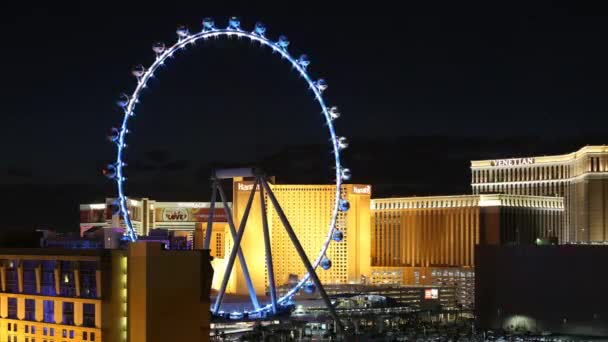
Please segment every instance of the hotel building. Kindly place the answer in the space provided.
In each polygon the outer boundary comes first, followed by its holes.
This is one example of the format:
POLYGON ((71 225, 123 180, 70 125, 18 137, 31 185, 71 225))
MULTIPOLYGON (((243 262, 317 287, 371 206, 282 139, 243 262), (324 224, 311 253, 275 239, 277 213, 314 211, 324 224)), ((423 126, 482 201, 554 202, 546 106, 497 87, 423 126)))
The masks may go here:
POLYGON ((555 232, 560 243, 579 242, 599 242, 608 241, 608 206, 606 205, 608 197, 608 146, 586 146, 575 152, 562 155, 493 160, 471 161, 472 183, 473 194, 499 193, 530 196, 558 196, 564 198, 564 209, 563 223, 560 230, 555 232))
MULTIPOLYGON (((141 199, 129 199, 127 204, 132 224, 138 235, 147 237, 152 229, 165 229, 172 232, 176 236, 183 236, 192 242, 195 230, 207 225, 210 209, 210 202, 162 202, 143 198, 141 199)), ((88 230, 94 227, 109 228, 124 228, 125 224, 121 217, 113 212, 114 199, 106 199, 106 203, 84 204, 80 205, 80 224, 81 236, 88 230)), ((218 231, 225 231, 227 221, 225 212, 222 203, 216 203, 214 213, 214 229, 218 231)), ((117 246, 106 246, 106 248, 114 248, 117 246)))
POLYGON ((89 249, 52 249, 48 248, 26 249, 0 249, 0 341, 13 342, 123 341, 144 342, 175 340, 180 341, 209 341, 209 293, 211 269, 208 254, 203 251, 179 251, 163 250, 160 243, 138 242, 130 244, 126 250, 89 249))
POLYGON ((473 300, 474 271, 475 263, 474 251, 476 245, 510 245, 533 244, 539 240, 549 239, 561 228, 563 212, 563 201, 561 197, 549 197, 493 194, 487 195, 442 196, 375 199, 371 201, 372 228, 371 241, 372 284, 437 285, 456 285, 460 303, 471 304, 473 300))
MULTIPOLYGON (((343 240, 339 242, 332 241, 325 256, 333 262, 331 268, 327 270, 317 267, 317 273, 323 284, 338 284, 359 283, 368 279, 371 273, 370 266, 370 207, 371 185, 342 185, 342 196, 350 202, 350 210, 338 214, 337 226, 343 233, 343 240)), ((329 226, 335 198, 335 185, 287 185, 269 183, 271 188, 292 226, 309 259, 313 261, 317 258, 323 243, 327 239, 329 226)), ((277 286, 287 284, 291 274, 301 279, 306 272, 302 263, 269 199, 265 198, 266 210, 270 234, 275 280, 277 286)), ((241 244, 256 293, 262 295, 266 293, 268 284, 265 251, 262 244, 263 230, 261 216, 261 203, 258 190, 255 195, 241 244)), ((229 229, 225 228, 223 237, 217 235, 224 243, 225 259, 220 259, 213 251, 219 251, 220 247, 214 247, 218 242, 216 235, 217 230, 213 227, 211 246, 212 254, 219 258, 212 262, 216 271, 213 282, 213 287, 218 288, 224 273, 224 262, 232 249, 233 241, 229 229)), ((247 203, 253 183, 243 179, 235 179, 233 190, 233 204, 235 224, 238 228, 247 203)), ((227 289, 228 293, 247 294, 247 288, 241 267, 237 258, 227 289)), ((201 230, 195 236, 204 236, 205 224, 201 230)), ((195 237, 195 245, 203 245, 197 242, 195 237)))

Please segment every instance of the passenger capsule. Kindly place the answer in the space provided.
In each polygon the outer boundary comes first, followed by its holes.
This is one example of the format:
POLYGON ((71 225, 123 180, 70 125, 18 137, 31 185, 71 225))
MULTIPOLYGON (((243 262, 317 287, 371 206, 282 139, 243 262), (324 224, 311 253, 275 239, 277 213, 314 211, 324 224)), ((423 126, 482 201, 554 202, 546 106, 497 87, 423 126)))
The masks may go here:
POLYGON ((313 294, 316 290, 316 288, 315 284, 311 282, 307 282, 303 287, 305 293, 309 294, 313 294))
POLYGON ((339 148, 342 149, 346 149, 349 145, 348 141, 346 137, 338 137, 337 142, 339 148))
POLYGON ((115 215, 119 215, 121 213, 121 209, 119 204, 117 201, 113 201, 110 205, 110 210, 113 216, 115 215))
POLYGON ((158 42, 153 45, 152 50, 158 55, 162 54, 165 51, 166 47, 164 43, 162 42, 158 42))
POLYGON ((255 28, 254 31, 257 35, 262 36, 264 36, 266 32, 266 28, 264 24, 260 22, 258 22, 255 24, 255 28))
POLYGON ((340 117, 341 114, 337 106, 334 106, 329 109, 329 114, 332 120, 334 120, 340 117))
POLYGON ((277 45, 284 50, 288 47, 290 43, 287 37, 283 35, 281 35, 278 40, 277 45))
POLYGON ((109 179, 115 179, 117 175, 117 171, 115 166, 112 164, 108 164, 102 171, 103 175, 107 177, 109 179))
POLYGON ((120 131, 118 128, 112 127, 110 133, 107 138, 108 138, 109 141, 114 142, 118 141, 120 136, 120 131))
POLYGON ((138 79, 142 77, 145 74, 146 70, 144 66, 140 64, 132 68, 132 75, 138 78, 138 79))
POLYGON ((340 229, 336 229, 332 235, 332 239, 337 242, 341 242, 343 239, 343 233, 340 229))
POLYGON ((349 210, 350 209, 350 205, 349 201, 344 199, 340 199, 338 205, 338 210, 342 212, 345 212, 349 210))
POLYGON ((343 180, 350 180, 352 175, 350 169, 346 168, 343 168, 341 172, 341 176, 343 180))
POLYGON ((215 23, 213 19, 208 17, 203 19, 203 26, 204 30, 208 31, 212 31, 215 30, 215 23))
POLYGON ((229 22, 228 29, 235 30, 240 30, 240 21, 238 17, 231 17, 229 20, 229 22))
POLYGON ((320 264, 321 267, 325 270, 326 270, 330 269, 332 264, 330 260, 326 257, 324 257, 320 264))
POLYGON ((190 33, 187 27, 182 25, 183 26, 179 26, 176 31, 177 34, 180 39, 188 37, 190 34, 190 33))
POLYGON ((328 86, 325 80, 323 79, 318 79, 315 83, 315 85, 321 92, 327 89, 328 86))
POLYGON ((130 101, 129 96, 123 93, 120 97, 119 100, 116 101, 116 103, 119 107, 124 108, 128 106, 130 101))
POLYGON ((310 65, 310 61, 307 55, 305 54, 303 54, 298 58, 297 62, 301 67, 305 69, 310 65))

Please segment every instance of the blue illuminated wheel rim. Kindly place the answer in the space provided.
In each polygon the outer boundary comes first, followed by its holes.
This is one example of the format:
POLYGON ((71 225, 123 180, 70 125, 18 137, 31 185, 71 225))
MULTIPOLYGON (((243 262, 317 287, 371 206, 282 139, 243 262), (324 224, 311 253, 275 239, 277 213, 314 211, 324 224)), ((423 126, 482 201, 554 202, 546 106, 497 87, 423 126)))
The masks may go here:
MULTIPOLYGON (((326 256, 326 252, 335 232, 340 232, 336 227, 337 219, 340 212, 346 212, 349 208, 349 202, 341 197, 341 186, 343 181, 350 179, 350 170, 341 166, 340 151, 348 146, 347 139, 336 135, 333 121, 338 118, 340 114, 337 107, 328 107, 323 97, 323 91, 328 87, 324 79, 313 80, 307 70, 310 61, 305 53, 295 58, 288 52, 289 40, 284 36, 280 36, 277 41, 273 41, 266 37, 266 28, 262 23, 257 23, 253 31, 249 32, 241 29, 239 19, 235 17, 230 17, 228 28, 222 29, 217 28, 213 20, 208 18, 203 19, 203 29, 197 33, 190 33, 188 29, 182 26, 177 29, 178 41, 170 47, 166 47, 164 43, 155 43, 152 49, 157 54, 154 62, 148 69, 139 64, 132 70, 132 74, 137 78, 137 86, 130 96, 123 94, 116 103, 124 110, 124 116, 120 128, 113 128, 109 137, 117 146, 117 153, 115 163, 108 165, 104 171, 105 175, 116 181, 118 194, 117 202, 113 204, 117 213, 123 217, 126 227, 124 238, 129 241, 133 242, 137 240, 137 235, 132 225, 127 207, 127 197, 124 190, 124 183, 126 179, 124 175, 124 159, 129 119, 134 116, 134 110, 139 102, 139 98, 148 81, 153 77, 155 71, 177 52, 195 42, 212 38, 228 38, 232 37, 245 38, 271 49, 279 54, 282 59, 286 59, 306 82, 313 93, 314 98, 321 108, 330 137, 335 166, 335 199, 327 236, 317 257, 312 264, 315 270, 322 262, 324 267, 330 268, 331 263, 326 256)), ((307 273, 299 282, 276 302, 282 305, 288 305, 291 299, 304 285, 311 277, 307 273)), ((268 312, 271 308, 271 304, 259 308, 256 312, 264 311, 268 312)))

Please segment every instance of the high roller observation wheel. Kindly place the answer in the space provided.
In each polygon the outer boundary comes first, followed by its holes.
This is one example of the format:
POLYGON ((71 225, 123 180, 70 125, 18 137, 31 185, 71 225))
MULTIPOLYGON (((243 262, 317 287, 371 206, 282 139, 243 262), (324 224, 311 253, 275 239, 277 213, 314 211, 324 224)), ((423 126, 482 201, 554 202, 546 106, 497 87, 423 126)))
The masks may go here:
MULTIPOLYGON (((306 69, 311 62, 305 54, 295 59, 288 51, 289 41, 286 37, 281 35, 276 43, 265 36, 266 28, 262 23, 256 23, 254 30, 250 32, 241 29, 238 17, 231 17, 227 27, 223 29, 216 27, 213 19, 207 18, 203 19, 203 29, 197 33, 190 33, 188 29, 182 26, 177 29, 178 41, 168 48, 162 43, 153 44, 153 50, 156 54, 156 58, 153 64, 147 69, 140 65, 133 69, 132 73, 137 79, 137 85, 131 96, 123 94, 117 103, 124 111, 124 116, 120 128, 112 128, 109 139, 117 145, 117 153, 115 163, 106 165, 104 173, 107 177, 116 181, 118 194, 118 199, 113 203, 114 213, 122 216, 126 227, 123 239, 134 242, 138 239, 131 221, 124 189, 125 175, 124 177, 126 137, 129 132, 128 127, 129 119, 134 116, 134 111, 139 101, 140 96, 157 69, 164 65, 166 61, 189 44, 193 44, 200 40, 206 40, 210 38, 230 38, 234 36, 238 38, 246 38, 263 46, 269 47, 274 53, 278 53, 282 58, 288 61, 291 65, 307 83, 322 111, 329 134, 335 165, 335 199, 327 236, 317 257, 312 265, 315 270, 324 259, 331 240, 341 241, 343 236, 342 230, 336 227, 337 219, 340 212, 346 212, 350 206, 349 202, 341 197, 341 187, 344 181, 349 180, 351 176, 350 170, 342 166, 340 159, 340 151, 348 147, 347 138, 336 135, 333 121, 339 117, 340 113, 336 106, 328 107, 323 97, 323 91, 328 87, 324 79, 313 80, 306 69)), ((284 295, 277 300, 280 305, 289 301, 304 285, 311 278, 308 272, 297 284, 284 295)), ((270 310, 271 304, 269 304, 251 312, 266 311, 270 310)))

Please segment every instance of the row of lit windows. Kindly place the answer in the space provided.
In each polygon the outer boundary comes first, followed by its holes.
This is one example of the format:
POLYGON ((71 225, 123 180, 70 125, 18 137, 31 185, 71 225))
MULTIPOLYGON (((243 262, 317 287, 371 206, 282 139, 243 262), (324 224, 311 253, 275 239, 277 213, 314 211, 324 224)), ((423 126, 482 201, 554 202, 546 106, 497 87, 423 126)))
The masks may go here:
POLYGON ((405 209, 434 208, 459 207, 472 207, 478 204, 478 196, 467 196, 466 198, 458 199, 424 199, 418 200, 410 199, 403 201, 379 202, 372 200, 372 206, 373 210, 382 210, 405 209))
MULTIPOLYGON (((529 183, 517 184, 504 184, 482 185, 475 185, 473 188, 475 194, 494 194, 501 193, 514 195, 537 196, 564 196, 569 187, 569 184, 562 181, 554 181, 556 182, 551 182, 539 184, 540 183, 533 184, 529 183)), ((519 199, 521 201, 522 205, 528 205, 530 203, 530 199, 519 199)), ((543 200, 541 206, 550 207, 553 205, 543 200)), ((511 199, 517 201, 517 199, 511 199)))
MULTIPOLYGON (((83 319, 82 325, 86 327, 95 327, 95 304, 85 303, 77 303, 64 301, 58 304, 61 305, 62 319, 61 324, 68 325, 74 325, 74 305, 82 305, 83 319)), ((55 301, 51 300, 42 300, 42 307, 37 309, 43 311, 43 322, 51 323, 55 323, 55 301)), ((26 298, 24 301, 25 307, 25 315, 24 319, 28 321, 35 321, 36 301, 30 298, 26 298)), ((9 297, 7 299, 8 319, 18 319, 17 315, 18 309, 18 303, 17 298, 9 297)))
POLYGON ((97 298, 97 270, 99 266, 97 262, 81 261, 77 263, 69 261, 55 260, 52 261, 48 260, 43 261, 37 260, 0 260, 0 263, 6 267, 5 279, 6 283, 6 293, 13 293, 39 294, 51 296, 74 297, 79 292, 80 297, 87 298, 97 298), (60 270, 60 292, 56 294, 55 283, 55 270, 60 270), (80 289, 76 288, 75 270, 78 270, 80 289), (19 288, 19 272, 20 266, 22 271, 22 289, 19 288), (36 272, 40 272, 40 279, 37 279, 36 272), (38 285, 40 285, 40 292, 38 292, 38 285))
MULTIPOLYGON (((74 330, 62 329, 56 329, 62 333, 56 337, 58 338, 71 339, 75 339, 76 335, 74 330)), ((93 332, 82 331, 82 335, 81 337, 83 341, 95 341, 96 339, 95 333, 93 332)), ((55 328, 43 326, 41 330, 42 332, 42 336, 55 337, 55 328)), ((24 324, 24 333, 27 334, 36 335, 38 326, 34 325, 24 324)), ((8 322, 7 325, 7 331, 10 333, 19 331, 19 325, 16 323, 12 323, 8 322)), ((35 342, 35 338, 31 337, 26 337, 25 341, 35 342)), ((13 341, 17 342, 17 336, 13 336, 13 341)))
POLYGON ((478 234, 478 217, 474 210, 466 210, 466 212, 455 212, 447 215, 431 216, 419 214, 396 224, 389 224, 381 218, 376 217, 372 237, 372 265, 379 266, 395 266, 439 264, 454 265, 470 265, 473 261, 473 249, 479 238, 478 234))
POLYGON ((506 182, 529 181, 565 179, 570 177, 570 167, 567 165, 549 165, 547 166, 531 166, 504 168, 481 169, 473 170, 472 177, 472 183, 489 183, 506 182))

